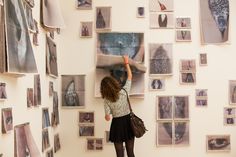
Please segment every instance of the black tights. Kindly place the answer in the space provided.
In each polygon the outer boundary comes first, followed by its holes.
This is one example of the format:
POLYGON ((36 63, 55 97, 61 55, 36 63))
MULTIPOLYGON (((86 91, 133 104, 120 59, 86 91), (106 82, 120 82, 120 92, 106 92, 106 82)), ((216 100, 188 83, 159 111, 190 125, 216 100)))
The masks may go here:
MULTIPOLYGON (((125 145, 128 157, 135 157, 134 154, 133 150, 134 146, 134 137, 133 139, 126 141, 125 140, 125 145)), ((117 157, 124 157, 124 155, 123 142, 115 142, 114 144, 116 152, 117 157)))

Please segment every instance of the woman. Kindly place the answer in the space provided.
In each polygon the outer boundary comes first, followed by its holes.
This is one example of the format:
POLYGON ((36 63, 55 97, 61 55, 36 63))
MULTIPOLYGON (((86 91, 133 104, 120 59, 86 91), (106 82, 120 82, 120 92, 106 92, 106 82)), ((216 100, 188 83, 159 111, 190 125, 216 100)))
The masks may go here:
POLYGON ((124 155, 123 146, 123 142, 125 142, 126 149, 128 157, 134 157, 134 151, 133 153, 134 143, 134 135, 131 128, 130 123, 130 111, 127 99, 126 90, 129 94, 131 86, 132 74, 129 64, 128 60, 128 56, 124 56, 124 62, 127 72, 128 77, 127 78, 126 82, 122 89, 121 88, 120 84, 112 77, 105 77, 101 82, 101 87, 100 89, 102 97, 104 100, 105 118, 108 122, 110 119, 110 114, 113 116, 112 121, 110 129, 110 135, 109 140, 114 143, 115 148, 117 156, 118 157, 123 157, 124 155))

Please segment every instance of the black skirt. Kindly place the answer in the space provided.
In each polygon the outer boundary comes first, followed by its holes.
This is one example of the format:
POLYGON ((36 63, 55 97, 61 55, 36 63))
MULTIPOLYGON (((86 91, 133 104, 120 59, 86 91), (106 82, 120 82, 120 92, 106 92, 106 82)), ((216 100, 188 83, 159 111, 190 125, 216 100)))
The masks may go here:
POLYGON ((114 117, 112 120, 111 126, 110 129, 110 133, 109 140, 112 142, 124 142, 128 140, 130 140, 134 138, 134 136, 130 123, 130 116, 129 114, 121 117, 114 117))

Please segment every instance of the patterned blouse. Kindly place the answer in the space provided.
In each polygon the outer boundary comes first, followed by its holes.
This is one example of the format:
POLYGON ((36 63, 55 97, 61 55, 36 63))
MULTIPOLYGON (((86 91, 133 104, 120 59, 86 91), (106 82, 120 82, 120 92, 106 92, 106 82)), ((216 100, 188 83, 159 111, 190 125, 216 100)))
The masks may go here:
MULTIPOLYGON (((130 113, 129 105, 128 105, 126 92, 122 89, 121 89, 119 93, 119 98, 116 102, 112 102, 106 99, 104 99, 104 106, 105 114, 107 115, 112 114, 113 117, 119 117, 124 116, 130 113)), ((131 80, 127 80, 125 85, 123 87, 129 94, 130 92, 131 84, 131 80)))

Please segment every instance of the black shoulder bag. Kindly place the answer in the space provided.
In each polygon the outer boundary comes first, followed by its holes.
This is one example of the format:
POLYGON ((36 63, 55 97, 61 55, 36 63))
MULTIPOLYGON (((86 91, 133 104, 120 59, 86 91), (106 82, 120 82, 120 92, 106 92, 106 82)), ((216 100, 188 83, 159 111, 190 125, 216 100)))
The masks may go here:
POLYGON ((142 137, 144 135, 146 131, 148 131, 145 127, 143 120, 135 115, 132 110, 130 103, 128 94, 126 90, 124 88, 125 93, 126 92, 128 104, 129 104, 130 114, 130 120, 132 129, 135 137, 138 138, 142 137))

